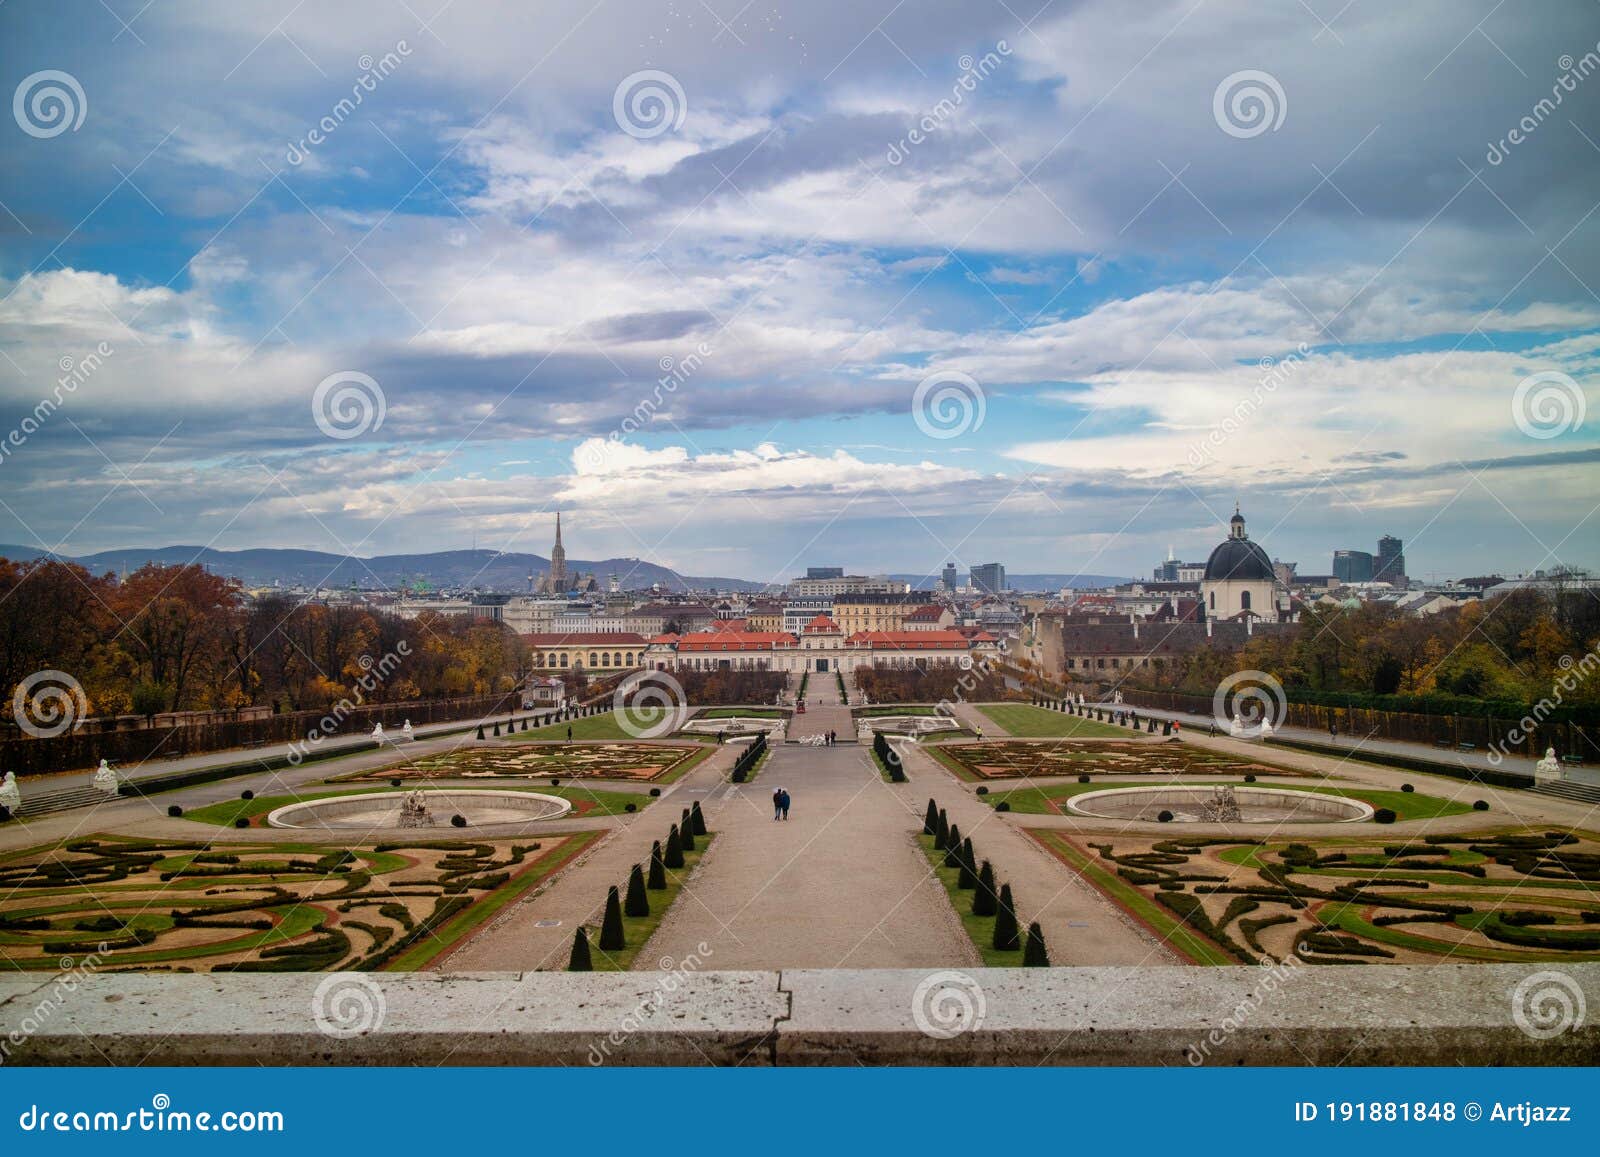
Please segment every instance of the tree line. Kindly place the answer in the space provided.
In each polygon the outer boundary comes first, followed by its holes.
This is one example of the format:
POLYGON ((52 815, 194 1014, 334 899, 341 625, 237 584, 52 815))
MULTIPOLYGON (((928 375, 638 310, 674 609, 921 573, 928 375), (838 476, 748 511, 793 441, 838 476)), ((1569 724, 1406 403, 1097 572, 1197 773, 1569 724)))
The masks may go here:
POLYGON ((95 575, 79 565, 53 560, 22 562, 0 559, 0 685, 9 700, 18 684, 40 670, 61 670, 79 683, 93 715, 139 714, 268 705, 279 711, 322 709, 348 696, 358 684, 366 701, 386 702, 493 694, 513 690, 530 674, 530 652, 522 638, 498 621, 426 613, 407 621, 368 607, 327 606, 276 595, 250 599, 237 581, 214 575, 198 565, 147 565, 123 575, 95 575))
POLYGON ((1550 698, 1558 684, 1563 705, 1589 709, 1600 706, 1600 678, 1587 677, 1600 661, 1600 598, 1585 589, 1546 592, 1524 588, 1490 600, 1475 601, 1431 615, 1416 615, 1380 602, 1355 606, 1312 604, 1302 611, 1296 631, 1253 637, 1239 654, 1209 647, 1139 671, 1138 683, 1209 695, 1221 680, 1242 668, 1274 674, 1294 698, 1307 702, 1336 701, 1401 710, 1444 710, 1469 714, 1473 705, 1501 704, 1522 707, 1550 698))

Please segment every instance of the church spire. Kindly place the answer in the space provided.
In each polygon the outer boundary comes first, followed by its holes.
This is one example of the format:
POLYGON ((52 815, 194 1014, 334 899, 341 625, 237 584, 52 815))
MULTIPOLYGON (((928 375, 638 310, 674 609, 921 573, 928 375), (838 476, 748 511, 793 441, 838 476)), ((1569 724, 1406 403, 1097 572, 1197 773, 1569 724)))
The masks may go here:
POLYGON ((555 545, 558 547, 562 545, 561 540, 561 518, 559 510, 556 515, 555 536, 555 545))

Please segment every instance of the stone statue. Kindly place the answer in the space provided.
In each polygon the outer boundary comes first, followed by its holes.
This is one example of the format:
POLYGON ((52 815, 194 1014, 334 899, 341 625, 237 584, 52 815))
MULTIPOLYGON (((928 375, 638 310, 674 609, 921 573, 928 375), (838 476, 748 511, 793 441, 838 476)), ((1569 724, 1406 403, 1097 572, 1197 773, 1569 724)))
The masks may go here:
POLYGON ((0 784, 0 807, 6 808, 14 816, 19 813, 21 806, 21 794, 16 782, 16 776, 14 772, 7 772, 0 784))
POLYGON ((1244 738, 1246 734, 1246 730, 1241 716, 1236 714, 1232 718, 1229 725, 1229 733, 1230 737, 1239 738, 1244 738))
POLYGON ((1235 792, 1231 785, 1221 785, 1213 789, 1211 799, 1202 802, 1203 819, 1207 822, 1240 822, 1241 816, 1235 792))
POLYGON ((1536 782, 1561 781, 1564 777, 1563 765, 1557 756, 1554 747, 1549 747, 1546 752, 1544 758, 1538 761, 1536 765, 1534 775, 1536 782))
POLYGON ((414 730, 408 717, 403 723, 402 732, 403 738, 408 741, 413 741, 415 738, 414 730))
POLYGON ((1270 717, 1263 717, 1260 727, 1260 735, 1262 739, 1270 738, 1274 733, 1274 729, 1270 717))
POLYGON ((380 721, 375 726, 370 735, 372 739, 382 742, 385 738, 383 726, 380 721))
POLYGON ((92 777, 92 786, 97 789, 109 795, 118 795, 120 783, 116 773, 110 766, 106 759, 102 759, 97 770, 92 777))
POLYGON ((435 825, 424 794, 421 790, 413 790, 405 795, 400 811, 399 826, 405 828, 430 827, 435 825))

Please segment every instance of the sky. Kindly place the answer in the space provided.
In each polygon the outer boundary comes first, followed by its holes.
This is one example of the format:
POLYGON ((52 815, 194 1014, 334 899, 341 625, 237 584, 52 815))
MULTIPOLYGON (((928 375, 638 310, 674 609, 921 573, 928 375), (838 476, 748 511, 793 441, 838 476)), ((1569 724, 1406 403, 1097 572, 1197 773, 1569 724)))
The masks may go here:
POLYGON ((778 582, 817 564, 876 574, 1003 561, 1011 571, 1146 575, 1161 557, 1204 558, 1238 505, 1270 555, 1328 574, 1333 551, 1399 535, 1416 578, 1600 564, 1600 397, 1600 4, 1504 2, 979 0, 674 0, 354 0, 342 3, 14 0, 1 6, 0 229, 0 541, 73 554, 135 546, 300 547, 361 555, 481 547, 547 553, 556 509, 573 558, 640 557, 689 573, 778 582))

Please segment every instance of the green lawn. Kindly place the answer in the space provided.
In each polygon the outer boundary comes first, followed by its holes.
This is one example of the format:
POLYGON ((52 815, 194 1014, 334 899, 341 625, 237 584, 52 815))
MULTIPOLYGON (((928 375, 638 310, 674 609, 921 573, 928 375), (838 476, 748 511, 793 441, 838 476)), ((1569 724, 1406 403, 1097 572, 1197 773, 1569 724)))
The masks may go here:
MULTIPOLYGON (((943 867, 944 852, 933 849, 934 836, 920 835, 918 840, 936 875, 940 880, 969 937, 980 952, 985 967, 1020 967, 1023 959, 1022 945, 1025 941, 1030 917, 1019 911, 1017 915, 1020 935, 1018 948, 1009 952, 992 948, 995 917, 974 915, 971 909, 974 890, 958 890, 959 869, 943 867)), ((982 848, 975 842, 975 854, 980 866, 983 861, 982 848)), ((1008 881, 996 879, 996 889, 1008 881)))
MULTIPOLYGON (((240 817, 253 819, 293 803, 354 794, 403 793, 419 788, 417 782, 397 788, 388 785, 374 786, 358 791, 330 791, 229 800, 185 811, 183 819, 231 828, 240 817)), ((575 809, 567 816, 610 816, 624 813, 627 804, 633 803, 640 812, 657 798, 644 793, 597 791, 578 785, 560 787, 496 783, 493 789, 533 791, 571 800, 575 809)))
POLYGON ((741 718, 784 718, 789 712, 776 708, 754 708, 722 707, 703 710, 694 715, 698 719, 741 718))
MULTIPOLYGON (((598 947, 600 923, 586 924, 594 971, 627 971, 680 895, 687 880, 717 834, 709 831, 706 836, 696 836, 696 852, 684 852, 685 866, 681 869, 666 869, 667 889, 659 891, 649 891, 650 915, 642 917, 623 917, 626 947, 616 951, 603 951, 598 947)), ((626 899, 627 876, 616 882, 621 896, 626 899)), ((648 872, 648 854, 640 867, 648 872)))
POLYGON ((907 705, 901 706, 882 705, 870 707, 853 709, 853 715, 858 718, 865 718, 885 716, 933 716, 938 714, 937 707, 929 705, 907 705))
POLYGON ((1026 738, 1049 737, 1111 738, 1137 738, 1131 729, 1025 704, 988 704, 978 709, 1003 732, 1013 737, 1026 738))
POLYGON ((1148 897, 1138 889, 1104 867, 1098 859, 1079 850, 1061 832, 1030 830, 1028 834, 1113 900, 1151 927, 1167 944, 1196 963, 1206 965, 1236 965, 1240 962, 1221 947, 1180 920, 1168 909, 1148 897))
POLYGON ((385 966, 384 971, 414 971, 423 968, 440 954, 458 945, 504 907, 569 863, 605 833, 600 831, 573 833, 558 850, 559 854, 548 855, 493 892, 474 903, 385 966))
MULTIPOLYGON (((623 729, 619 712, 607 711, 598 714, 555 723, 547 727, 518 731, 501 739, 512 741, 566 739, 570 730, 572 740, 631 740, 639 737, 623 729)), ((628 720, 635 731, 645 731, 658 726, 666 719, 667 708, 662 707, 645 707, 627 710, 628 720)), ((671 732, 664 732, 651 738, 664 738, 671 732)))
MULTIPOLYGON (((1394 810, 1398 821, 1434 818, 1462 814, 1472 810, 1470 804, 1421 794, 1356 787, 1301 786, 1297 784, 1291 789, 1334 795, 1361 800, 1376 809, 1387 808, 1394 810)), ((1060 801, 1085 792, 1127 787, 1173 786, 1169 784, 1133 781, 1093 781, 1085 783, 1014 789, 1006 792, 991 792, 979 798, 993 806, 1004 800, 1010 805, 1009 811, 1022 814, 1059 814, 1058 809, 1050 806, 1050 801, 1060 801)), ((1185 780, 1176 786, 1211 786, 1226 782, 1241 787, 1248 786, 1236 780, 1185 780)))

